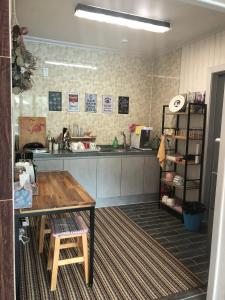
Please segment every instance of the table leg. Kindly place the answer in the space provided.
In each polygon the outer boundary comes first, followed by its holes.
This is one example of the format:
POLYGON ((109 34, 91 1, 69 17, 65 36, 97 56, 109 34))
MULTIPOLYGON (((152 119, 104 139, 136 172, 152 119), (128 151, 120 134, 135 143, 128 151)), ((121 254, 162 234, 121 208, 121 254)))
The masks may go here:
POLYGON ((16 300, 19 300, 20 298, 20 247, 19 234, 20 224, 20 220, 19 216, 15 215, 15 271, 16 289, 16 300))
POLYGON ((95 217, 95 207, 91 207, 93 208, 90 208, 90 249, 89 266, 90 270, 89 275, 89 284, 91 288, 93 284, 93 280, 94 264, 94 235, 95 217))

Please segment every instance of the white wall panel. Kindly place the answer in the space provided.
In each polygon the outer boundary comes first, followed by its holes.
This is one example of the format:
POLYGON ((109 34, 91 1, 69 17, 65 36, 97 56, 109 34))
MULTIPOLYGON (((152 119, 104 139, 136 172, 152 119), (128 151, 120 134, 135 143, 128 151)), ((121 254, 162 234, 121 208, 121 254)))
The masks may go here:
POLYGON ((180 93, 185 93, 189 91, 200 91, 206 89, 207 81, 207 71, 209 67, 225 64, 225 31, 212 35, 206 38, 192 43, 187 45, 182 48, 181 66, 180 85, 180 93))

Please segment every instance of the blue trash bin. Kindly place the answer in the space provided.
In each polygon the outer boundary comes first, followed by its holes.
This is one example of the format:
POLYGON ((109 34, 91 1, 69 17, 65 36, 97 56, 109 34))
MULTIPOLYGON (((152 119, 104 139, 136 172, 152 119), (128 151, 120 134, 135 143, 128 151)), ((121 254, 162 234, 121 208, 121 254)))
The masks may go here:
POLYGON ((184 223, 185 228, 190 231, 199 232, 201 225, 201 224, 203 217, 203 213, 199 213, 193 214, 184 211, 183 213, 184 223))

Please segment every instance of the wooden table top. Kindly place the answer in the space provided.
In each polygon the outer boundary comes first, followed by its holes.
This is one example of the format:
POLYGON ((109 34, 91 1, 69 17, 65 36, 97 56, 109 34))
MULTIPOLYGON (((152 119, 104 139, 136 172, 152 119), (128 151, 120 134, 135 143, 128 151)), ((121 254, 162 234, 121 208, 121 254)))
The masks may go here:
POLYGON ((50 172, 39 172, 37 181, 38 185, 38 195, 34 196, 33 195, 32 208, 20 209, 19 212, 21 214, 26 213, 47 211, 56 210, 65 210, 76 208, 94 207, 96 203, 94 200, 84 189, 72 176, 69 172, 65 171, 52 171, 50 172))

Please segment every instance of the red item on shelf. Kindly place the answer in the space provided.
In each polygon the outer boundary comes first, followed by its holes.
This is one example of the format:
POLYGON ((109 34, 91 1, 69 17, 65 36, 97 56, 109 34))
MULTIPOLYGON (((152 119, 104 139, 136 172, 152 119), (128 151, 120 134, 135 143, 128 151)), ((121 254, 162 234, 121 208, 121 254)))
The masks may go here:
POLYGON ((83 142, 85 149, 89 149, 89 142, 83 142))

